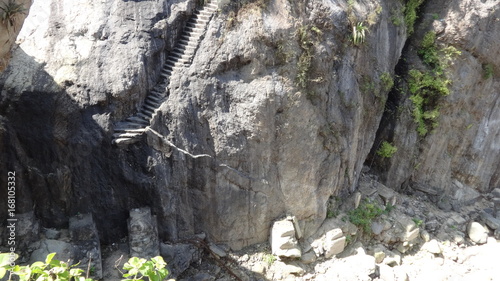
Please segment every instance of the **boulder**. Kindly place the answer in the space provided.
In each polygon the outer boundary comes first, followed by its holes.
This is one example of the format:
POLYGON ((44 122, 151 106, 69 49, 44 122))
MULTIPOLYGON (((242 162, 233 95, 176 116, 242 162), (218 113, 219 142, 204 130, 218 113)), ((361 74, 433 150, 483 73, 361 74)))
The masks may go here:
POLYGON ((441 254, 442 252, 442 250, 440 246, 438 241, 434 239, 433 239, 428 242, 427 242, 421 247, 425 250, 430 253, 435 254, 441 254))
POLYGON ((479 244, 483 244, 487 242, 488 234, 488 232, 480 223, 476 222, 472 222, 468 224, 467 229, 467 233, 469 238, 475 243, 479 244))
POLYGON ((270 245, 271 243, 272 254, 273 254, 279 257, 294 258, 301 258, 301 250, 298 244, 295 234, 295 228, 293 222, 287 219, 276 221, 273 225, 271 230, 270 245))
POLYGON ((161 255, 164 259, 167 264, 168 268, 171 273, 171 276, 175 277, 178 276, 186 270, 194 262, 200 257, 200 250, 196 247, 190 244, 170 244, 160 243, 160 249, 161 255))
POLYGON ((313 250, 308 252, 302 255, 301 260, 301 262, 305 264, 309 264, 315 262, 317 259, 317 257, 313 250))

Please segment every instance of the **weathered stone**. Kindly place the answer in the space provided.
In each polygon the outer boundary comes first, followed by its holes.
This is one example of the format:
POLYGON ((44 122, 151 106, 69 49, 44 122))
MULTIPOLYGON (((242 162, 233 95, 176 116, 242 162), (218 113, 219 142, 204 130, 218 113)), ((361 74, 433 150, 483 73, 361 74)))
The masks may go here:
POLYGON ((340 253, 344 250, 346 238, 347 237, 343 236, 342 237, 331 240, 327 239, 325 243, 325 258, 330 258, 335 255, 340 253))
POLYGON ((194 262, 198 259, 200 255, 199 250, 195 246, 188 244, 168 244, 160 243, 160 249, 161 255, 164 259, 167 264, 168 269, 171 271, 171 276, 175 277, 178 276, 186 270, 194 262))
POLYGON ((301 267, 295 264, 288 264, 280 261, 276 261, 273 265, 274 267, 278 268, 279 271, 285 274, 292 275, 302 276, 305 272, 305 270, 301 267))
POLYGON ((160 251, 157 227, 156 216, 152 215, 150 208, 146 207, 147 208, 134 209, 130 211, 130 218, 128 223, 129 237, 130 255, 143 258, 151 258, 159 255, 160 251))
POLYGON ((358 208, 361 201, 361 199, 362 197, 360 192, 355 192, 354 196, 353 194, 354 209, 358 208))
POLYGON ((301 250, 296 239, 295 234, 295 229, 293 224, 290 220, 286 220, 277 221, 272 225, 271 233, 270 242, 273 254, 280 257, 297 258, 301 258, 301 250))
POLYGON ((479 244, 483 244, 487 242, 488 234, 487 230, 480 224, 477 222, 472 222, 468 224, 467 229, 467 233, 470 239, 475 243, 479 244))
POLYGON ((212 281, 216 280, 216 278, 208 273, 204 272, 200 272, 202 273, 198 273, 189 279, 191 281, 212 281))
POLYGON ((380 196, 384 203, 384 205, 388 205, 389 204, 394 206, 396 201, 396 194, 394 191, 387 187, 381 184, 378 184, 377 187, 377 192, 379 196, 380 196))
POLYGON ((496 188, 491 191, 491 195, 496 198, 500 198, 500 188, 496 188))
POLYGON ((434 239, 433 239, 428 242, 427 242, 421 247, 430 253, 435 254, 441 254, 442 251, 438 241, 434 239))
POLYGON ((385 224, 375 221, 374 220, 371 224, 371 229, 373 234, 375 235, 379 235, 384 229, 385 224))
POLYGON ((17 218, 15 233, 16 231, 16 248, 21 249, 26 247, 33 242, 39 240, 40 230, 40 224, 35 216, 34 212, 28 212, 26 213, 16 214, 16 220, 17 218))
POLYGON ((408 242, 412 241, 418 237, 420 229, 418 228, 415 229, 406 233, 405 234, 403 240, 403 241, 408 242))
POLYGON ((493 230, 500 228, 500 219, 498 219, 487 213, 483 211, 482 213, 481 211, 481 217, 485 224, 493 230))
POLYGON ((223 249, 212 243, 209 244, 209 249, 216 255, 219 257, 226 257, 227 255, 227 254, 223 249))
POLYGON ((301 256, 301 262, 303 262, 305 264, 309 264, 315 262, 317 259, 317 257, 315 253, 316 252, 310 251, 301 256))
POLYGON ((54 239, 58 240, 61 235, 61 232, 58 230, 49 228, 45 228, 43 232, 45 236, 45 238, 50 239, 54 239))
POLYGON ((397 254, 391 251, 387 251, 386 254, 386 256, 384 260, 384 264, 388 265, 392 267, 396 266, 401 265, 401 263, 402 259, 400 254, 397 254))
POLYGON ((74 258, 75 254, 75 250, 73 246, 69 243, 57 240, 45 239, 40 240, 40 248, 34 251, 30 256, 29 263, 33 263, 37 261, 45 261, 47 255, 51 253, 56 253, 55 259, 65 261, 69 260, 75 262, 76 262, 74 258))
POLYGON ((102 279, 103 274, 102 265, 102 259, 99 234, 91 213, 74 216, 69 219, 69 231, 74 251, 74 259, 80 263, 80 268, 85 269, 90 265, 94 269, 92 276, 96 279, 102 279))
POLYGON ((430 240, 430 236, 428 232, 425 230, 421 230, 420 233, 420 237, 425 241, 423 242, 428 242, 430 240))
POLYGON ((252 271, 259 274, 263 274, 262 275, 266 273, 267 267, 266 263, 262 262, 256 262, 252 267, 252 271))
POLYGON ((371 280, 375 277, 377 265, 373 256, 361 254, 350 256, 343 259, 341 263, 335 263, 329 266, 327 269, 323 280, 358 280, 365 281, 371 280))
POLYGON ((496 229, 494 232, 494 235, 495 239, 500 240, 500 229, 496 229))
POLYGON ((377 250, 374 250, 374 254, 373 255, 375 259, 375 262, 378 264, 382 262, 383 262, 384 259, 386 255, 384 251, 379 249, 375 249, 377 250))

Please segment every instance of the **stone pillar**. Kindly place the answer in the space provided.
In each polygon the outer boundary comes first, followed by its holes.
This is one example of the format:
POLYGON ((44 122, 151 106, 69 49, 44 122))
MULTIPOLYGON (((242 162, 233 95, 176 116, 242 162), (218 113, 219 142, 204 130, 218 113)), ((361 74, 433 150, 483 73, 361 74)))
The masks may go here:
POLYGON ((74 261, 80 263, 78 267, 86 271, 90 261, 91 276, 95 279, 102 279, 102 264, 100 242, 97 229, 93 219, 92 214, 88 214, 78 215, 70 218, 69 225, 69 230, 74 253, 74 261))
POLYGON ((151 258, 159 255, 159 241, 158 236, 156 216, 151 215, 151 211, 149 207, 130 210, 130 216, 128 224, 130 255, 132 257, 151 258))

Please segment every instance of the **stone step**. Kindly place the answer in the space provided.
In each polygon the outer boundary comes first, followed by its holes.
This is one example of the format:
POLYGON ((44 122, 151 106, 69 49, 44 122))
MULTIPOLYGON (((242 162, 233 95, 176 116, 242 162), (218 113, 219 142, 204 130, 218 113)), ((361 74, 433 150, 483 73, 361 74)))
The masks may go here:
POLYGON ((186 23, 186 27, 193 28, 203 29, 204 31, 206 24, 202 23, 198 23, 194 20, 191 21, 191 20, 186 23))
POLYGON ((149 123, 150 122, 142 118, 135 116, 131 116, 133 117, 129 117, 125 119, 126 121, 135 122, 135 123, 148 125, 149 123))
POLYGON ((196 41, 188 41, 185 39, 179 39, 179 46, 183 46, 190 47, 194 49, 197 48, 198 44, 198 42, 196 41))
POLYGON ((166 91, 161 92, 153 90, 149 93, 148 97, 149 96, 151 96, 159 99, 163 99, 165 96, 166 91))
POLYGON ((164 92, 162 92, 156 89, 156 87, 154 88, 150 91, 151 96, 152 95, 159 96, 159 97, 163 96, 164 92))
POLYGON ((186 35, 191 38, 200 38, 203 33, 203 31, 192 30, 187 28, 185 28, 182 33, 182 35, 186 35))
POLYGON ((166 60, 166 64, 168 62, 171 64, 181 63, 184 64, 189 63, 189 59, 183 58, 172 57, 172 58, 166 60))
POLYGON ((157 108, 162 104, 158 102, 151 99, 146 99, 144 104, 149 105, 153 107, 157 108))
POLYGON ((193 15, 197 19, 207 20, 208 21, 212 15, 212 13, 206 11, 200 10, 198 10, 194 12, 193 15))
POLYGON ((117 134, 113 134, 113 138, 117 139, 122 138, 136 138, 141 136, 143 134, 141 133, 115 133, 117 134))
POLYGON ((175 70, 179 70, 183 68, 183 67, 178 66, 166 65, 165 65, 164 69, 165 67, 165 69, 170 71, 173 72, 175 70))
POLYGON ((115 132, 132 133, 144 133, 146 129, 143 127, 139 128, 133 128, 135 129, 129 128, 115 128, 115 132))
POLYGON ((191 57, 191 55, 189 54, 182 53, 177 51, 173 51, 170 53, 170 57, 181 58, 189 60, 191 57))
POLYGON ((143 127, 144 126, 143 124, 139 124, 134 122, 125 122, 118 124, 114 129, 114 131, 118 131, 131 130, 139 129, 143 127))
POLYGON ((126 145, 135 143, 139 141, 139 139, 137 138, 116 138, 118 139, 114 139, 113 142, 114 144, 120 146, 124 146, 126 145))
MULTIPOLYGON (((144 114, 143 112, 139 112, 138 111, 137 116, 142 118, 146 120, 148 120, 149 123, 152 117, 152 115, 144 114)), ((140 125, 143 126, 145 125, 140 125)))
POLYGON ((145 100, 151 100, 160 104, 163 102, 164 98, 159 96, 149 95, 147 99, 145 100))
POLYGON ((186 26, 184 30, 186 32, 192 33, 195 32, 193 33, 203 34, 205 30, 205 28, 195 27, 186 26))
POLYGON ((140 112, 145 115, 150 116, 152 119, 153 113, 154 115, 154 110, 152 110, 148 108, 143 107, 140 112))
POLYGON ((213 12, 209 11, 205 9, 201 9, 194 12, 195 15, 200 15, 209 17, 213 15, 213 12))
POLYGON ((193 16, 194 21, 197 23, 201 23, 206 25, 208 22, 210 17, 208 16, 201 15, 194 13, 193 16))
MULTIPOLYGON (((156 107, 145 103, 142 108, 144 109, 148 109, 153 111, 153 112, 158 108, 156 107)), ((149 122, 148 123, 149 125, 149 122)))
POLYGON ((180 36, 179 41, 180 43, 185 42, 184 44, 191 45, 192 45, 196 46, 198 42, 199 37, 192 37, 185 34, 184 34, 180 36))

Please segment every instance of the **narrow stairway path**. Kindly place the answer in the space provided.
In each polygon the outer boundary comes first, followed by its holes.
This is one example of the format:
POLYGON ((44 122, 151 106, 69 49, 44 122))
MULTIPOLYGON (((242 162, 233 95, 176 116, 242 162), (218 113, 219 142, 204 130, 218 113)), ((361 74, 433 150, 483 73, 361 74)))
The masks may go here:
POLYGON ((120 147, 124 147, 128 145, 139 141, 146 130, 154 118, 157 110, 163 102, 165 102, 169 95, 168 86, 172 72, 190 65, 203 35, 205 34, 208 23, 215 12, 218 9, 217 0, 212 0, 200 9, 196 10, 186 24, 181 35, 172 51, 169 54, 161 70, 159 81, 155 86, 147 95, 142 106, 136 114, 120 122, 115 126, 112 143, 120 147))

